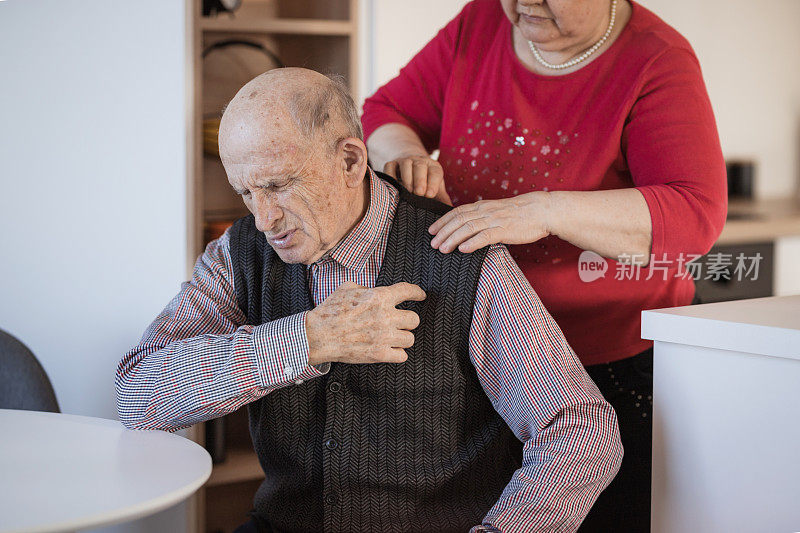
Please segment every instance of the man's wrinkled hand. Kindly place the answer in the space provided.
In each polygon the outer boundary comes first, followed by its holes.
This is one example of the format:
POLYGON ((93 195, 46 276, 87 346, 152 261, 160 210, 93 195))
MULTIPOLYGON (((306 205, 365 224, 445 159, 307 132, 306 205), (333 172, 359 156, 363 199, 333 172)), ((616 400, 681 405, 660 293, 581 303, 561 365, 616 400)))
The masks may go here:
POLYGON ((395 363, 403 362, 408 358, 405 350, 414 344, 414 335, 411 331, 419 325, 419 316, 411 310, 400 310, 395 307, 406 300, 423 301, 427 294, 417 285, 403 282, 388 286, 369 289, 348 281, 342 284, 324 301, 306 316, 306 331, 309 347, 309 365, 316 365, 327 362, 362 363, 390 362, 395 363))

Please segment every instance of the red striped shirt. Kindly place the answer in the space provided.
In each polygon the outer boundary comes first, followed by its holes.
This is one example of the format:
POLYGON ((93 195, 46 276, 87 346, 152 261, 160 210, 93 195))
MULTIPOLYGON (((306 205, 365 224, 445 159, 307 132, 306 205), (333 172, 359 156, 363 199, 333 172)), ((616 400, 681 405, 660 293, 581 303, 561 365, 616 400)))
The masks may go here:
MULTIPOLYGON (((489 400, 523 444, 523 462, 482 524, 505 531, 575 531, 599 493, 614 477, 623 456, 615 413, 591 381, 554 321, 502 244, 490 247, 480 275, 469 339, 469 355, 489 400)), ((305 312, 257 326, 245 324, 245 315, 237 305, 228 233, 208 246, 197 262, 192 277, 148 328, 139 344, 127 353, 120 362, 116 378, 119 418, 130 428, 172 431, 227 414, 277 389, 325 374, 329 365, 308 366, 305 312)), ((346 280, 374 288, 398 201, 397 191, 370 172, 370 203, 366 215, 338 245, 317 262, 308 266, 310 291, 317 306, 346 280)))

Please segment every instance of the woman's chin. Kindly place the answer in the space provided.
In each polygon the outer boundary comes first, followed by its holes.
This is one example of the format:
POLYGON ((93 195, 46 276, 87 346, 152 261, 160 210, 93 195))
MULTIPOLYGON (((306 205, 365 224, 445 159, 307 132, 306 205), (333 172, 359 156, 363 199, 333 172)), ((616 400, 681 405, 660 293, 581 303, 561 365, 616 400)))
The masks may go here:
POLYGON ((557 50, 558 48, 557 36, 554 36, 552 29, 537 27, 531 27, 527 26, 523 27, 518 26, 519 34, 524 40, 532 42, 539 50, 546 51, 557 50))

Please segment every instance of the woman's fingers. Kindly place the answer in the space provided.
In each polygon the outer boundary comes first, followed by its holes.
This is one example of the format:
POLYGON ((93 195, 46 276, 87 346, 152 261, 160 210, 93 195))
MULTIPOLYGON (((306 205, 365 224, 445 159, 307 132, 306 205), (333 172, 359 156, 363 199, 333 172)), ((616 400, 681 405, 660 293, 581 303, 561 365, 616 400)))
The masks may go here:
POLYGON ((457 227, 442 243, 438 249, 443 253, 448 253, 455 250, 459 245, 490 228, 490 223, 488 218, 475 218, 464 222, 461 226, 457 227))
POLYGON ((447 205, 452 206, 453 204, 444 184, 442 183, 437 194, 436 193, 435 199, 447 205))
POLYGON ((463 240, 488 227, 487 221, 478 210, 470 210, 468 206, 462 206, 445 214, 437 223, 446 218, 444 223, 437 231, 431 242, 432 247, 436 248, 445 253, 453 250, 463 240))
POLYGON ((416 195, 431 198, 440 198, 447 203, 451 204, 449 197, 444 189, 443 169, 438 162, 426 156, 410 156, 396 159, 385 164, 384 172, 393 176, 408 190, 416 195))
POLYGON ((453 223, 457 226, 463 224, 467 220, 474 217, 470 216, 470 213, 477 213, 477 204, 465 204, 449 211, 433 223, 429 229, 429 233, 436 236, 432 242, 437 244, 441 242, 442 238, 436 239, 443 228, 450 227, 452 230, 442 237, 450 236, 449 234, 454 228, 453 223))
POLYGON ((385 164, 383 171, 384 173, 389 175, 397 179, 398 167, 398 161, 390 161, 385 164))
POLYGON ((430 170, 431 168, 427 159, 415 159, 412 164, 413 182, 413 189, 409 189, 419 196, 425 196, 430 179, 430 170))
POLYGON ((481 201, 460 206, 447 212, 430 226, 428 232, 433 235, 431 246, 446 254, 458 248, 462 253, 470 253, 489 244, 501 243, 508 244, 519 244, 535 242, 549 234, 545 220, 546 216, 541 209, 536 207, 536 198, 531 192, 523 197, 481 201))
POLYGON ((426 176, 414 175, 414 160, 409 158, 406 159, 399 160, 400 175, 399 177, 401 182, 406 189, 412 192, 415 190, 415 181, 426 181, 426 176))
POLYGON ((463 253, 471 253, 484 247, 502 242, 502 237, 500 228, 496 227, 490 227, 478 233, 461 243, 458 247, 459 251, 463 253))
POLYGON ((429 164, 427 170, 427 181, 425 189, 423 190, 426 197, 431 198, 436 197, 440 190, 444 192, 443 177, 443 170, 441 166, 438 162, 430 161, 435 164, 429 164))

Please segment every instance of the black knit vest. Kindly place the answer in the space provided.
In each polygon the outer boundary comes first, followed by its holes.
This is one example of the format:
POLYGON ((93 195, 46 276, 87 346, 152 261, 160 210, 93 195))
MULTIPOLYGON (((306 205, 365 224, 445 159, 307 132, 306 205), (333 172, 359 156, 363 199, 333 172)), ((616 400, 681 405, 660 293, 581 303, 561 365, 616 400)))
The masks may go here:
MULTIPOLYGON (((443 254, 432 248, 427 228, 448 209, 442 204, 414 196, 385 176, 381 177, 400 190, 400 199, 388 239, 387 248, 376 286, 385 286, 404 281, 419 285, 428 295, 424 302, 405 302, 397 307, 417 312, 421 320, 406 362, 353 365, 333 362, 327 375, 281 388, 248 405, 251 436, 266 477, 253 500, 257 520, 270 524, 265 530, 307 532, 374 531, 384 533, 407 531, 464 532, 478 523, 499 497, 520 463, 521 445, 485 396, 468 355, 468 339, 477 284, 486 249, 470 254, 443 254)), ((304 264, 283 264, 249 216, 235 222, 230 235, 235 284, 240 308, 246 312, 248 324, 257 325, 314 308, 304 264)))

